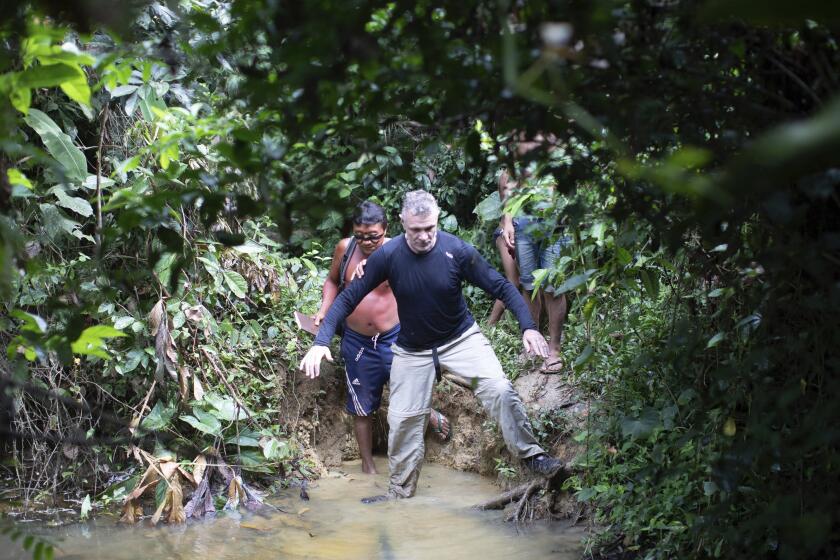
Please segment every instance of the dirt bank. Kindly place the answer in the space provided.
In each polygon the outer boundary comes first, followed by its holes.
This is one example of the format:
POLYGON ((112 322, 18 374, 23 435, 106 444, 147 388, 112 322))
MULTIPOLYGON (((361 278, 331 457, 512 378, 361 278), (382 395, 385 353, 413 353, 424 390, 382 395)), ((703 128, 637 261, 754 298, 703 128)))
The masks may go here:
MULTIPOLYGON (((284 398, 284 424, 294 427, 297 440, 309 450, 309 455, 322 473, 344 461, 358 458, 358 450, 351 432, 351 418, 345 412, 345 397, 343 368, 325 363, 320 378, 311 381, 299 372, 290 372, 289 389, 284 398)), ((427 434, 426 460, 458 469, 493 477, 498 475, 497 458, 511 468, 520 465, 506 449, 500 431, 488 417, 477 400, 468 390, 447 377, 437 385, 432 404, 449 418, 454 430, 452 440, 443 445, 431 434, 427 434)), ((572 385, 568 384, 565 375, 530 372, 519 377, 514 384, 528 410, 538 436, 555 456, 570 462, 577 452, 576 444, 571 438, 585 420, 588 409, 572 385)), ((386 388, 382 409, 376 417, 375 452, 385 454, 387 450, 387 424, 386 415, 388 394, 386 388)), ((508 477, 500 477, 500 482, 512 484, 518 481, 518 476, 508 471, 508 477)))

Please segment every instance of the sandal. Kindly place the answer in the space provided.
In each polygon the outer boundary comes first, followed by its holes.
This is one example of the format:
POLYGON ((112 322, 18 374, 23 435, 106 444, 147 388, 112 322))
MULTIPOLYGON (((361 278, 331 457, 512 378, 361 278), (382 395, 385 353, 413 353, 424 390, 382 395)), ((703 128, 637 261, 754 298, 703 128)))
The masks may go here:
POLYGON ((558 373, 562 372, 564 368, 564 364, 562 360, 558 358, 552 361, 546 361, 539 370, 542 373, 549 374, 558 373))
POLYGON ((447 417, 437 410, 432 409, 430 416, 430 423, 431 429, 441 443, 446 443, 450 441, 452 436, 452 427, 447 417), (444 423, 446 424, 446 428, 444 428, 444 423), (446 433, 444 433, 444 429, 446 429, 446 433))

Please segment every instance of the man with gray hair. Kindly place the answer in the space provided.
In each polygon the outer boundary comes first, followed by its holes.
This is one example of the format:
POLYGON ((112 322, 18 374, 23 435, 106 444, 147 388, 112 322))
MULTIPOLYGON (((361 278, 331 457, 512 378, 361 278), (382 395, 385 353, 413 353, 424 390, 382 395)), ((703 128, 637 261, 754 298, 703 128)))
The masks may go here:
POLYGON ((536 441, 520 398, 505 375, 495 354, 467 308, 462 292, 462 282, 466 280, 504 302, 519 320, 525 350, 546 358, 548 348, 517 289, 482 258, 475 248, 453 235, 436 230, 440 210, 433 196, 426 191, 416 190, 406 194, 400 216, 405 232, 369 256, 360 278, 339 295, 323 320, 314 344, 299 366, 311 378, 318 377, 322 358, 332 359, 328 346, 337 326, 371 290, 385 281, 389 282, 397 302, 401 331, 394 346, 390 382, 391 394, 388 414, 390 483, 388 494, 364 499, 366 503, 395 498, 409 498, 415 493, 425 451, 423 436, 429 416, 434 383, 443 368, 468 381, 484 407, 500 427, 508 448, 534 472, 547 476, 555 474, 563 465, 560 461, 547 455, 536 441))

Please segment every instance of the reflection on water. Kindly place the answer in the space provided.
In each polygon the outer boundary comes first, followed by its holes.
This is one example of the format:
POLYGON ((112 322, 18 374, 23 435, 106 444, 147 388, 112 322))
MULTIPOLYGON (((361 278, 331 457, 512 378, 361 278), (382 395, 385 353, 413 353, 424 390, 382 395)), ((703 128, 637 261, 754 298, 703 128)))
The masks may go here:
MULTIPOLYGON (((541 523, 518 532, 513 525, 502 523, 502 512, 478 512, 469 507, 497 494, 499 490, 491 482, 478 476, 428 464, 424 466, 417 497, 412 499, 368 505, 359 503, 362 497, 384 493, 388 483, 385 475, 363 475, 358 464, 350 463, 331 477, 320 480, 310 486, 308 503, 299 499, 299 489, 290 489, 269 501, 289 513, 247 514, 221 513, 215 518, 179 526, 119 526, 109 520, 38 532, 57 543, 56 558, 73 559, 132 559, 139 558, 201 560, 247 558, 255 560, 282 559, 416 559, 479 558, 483 560, 519 558, 544 558, 575 559, 580 557, 582 530, 541 523)), ((18 545, 3 543, 0 559, 27 557, 18 545)), ((384 460, 380 460, 380 470, 387 470, 384 460)))

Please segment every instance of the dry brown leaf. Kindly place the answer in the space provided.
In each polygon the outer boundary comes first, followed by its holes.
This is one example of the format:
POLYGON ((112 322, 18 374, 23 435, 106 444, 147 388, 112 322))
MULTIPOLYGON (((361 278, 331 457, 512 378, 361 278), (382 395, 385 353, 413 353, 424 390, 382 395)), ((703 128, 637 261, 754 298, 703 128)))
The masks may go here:
POLYGON ((171 498, 171 490, 167 489, 164 499, 161 502, 152 517, 151 520, 152 525, 156 525, 160 520, 162 516, 164 511, 169 503, 171 498))
POLYGON ((152 336, 156 336, 162 320, 165 320, 164 300, 161 297, 152 309, 149 315, 149 324, 152 336))
POLYGON ((130 500, 125 502, 119 522, 122 523, 132 524, 136 522, 136 509, 135 505, 133 501, 130 500))
POLYGON ((189 381, 190 374, 186 367, 187 366, 182 365, 179 369, 179 390, 180 396, 182 401, 187 401, 190 397, 190 388, 189 381))
POLYGON ((194 464, 193 475, 196 485, 200 484, 204 477, 205 471, 207 467, 207 460, 204 454, 200 454, 194 459, 194 464))
POLYGON ((206 310, 204 306, 200 304, 192 306, 184 310, 185 317, 189 320, 196 323, 200 323, 202 319, 206 316, 206 310))
POLYGON ((62 451, 65 456, 73 462, 77 457, 79 452, 78 446, 72 444, 64 443, 62 447, 62 451))
POLYGON ((158 362, 155 374, 157 381, 163 381, 163 373, 168 372, 171 377, 176 380, 178 379, 178 372, 176 367, 178 359, 177 349, 172 338, 169 326, 167 313, 164 305, 164 301, 161 297, 155 305, 149 315, 149 323, 151 332, 155 339, 155 354, 158 362))
POLYGON ((142 465, 143 461, 141 453, 142 450, 138 447, 133 445, 131 447, 131 452, 136 460, 142 465))
POLYGON ((159 466, 160 472, 164 480, 169 481, 172 477, 174 473, 178 470, 179 466, 175 461, 160 461, 159 466))
POLYGON ((169 492, 170 492, 170 512, 167 521, 171 524, 177 523, 178 524, 185 523, 186 517, 184 510, 182 485, 181 484, 179 475, 176 473, 171 480, 169 492))
POLYGON ((224 507, 225 511, 229 509, 234 510, 238 508, 241 498, 244 497, 244 492, 242 486, 242 481, 241 477, 237 475, 232 479, 228 488, 228 499, 224 507))
POLYGON ((177 350, 168 327, 168 322, 164 313, 164 317, 155 337, 155 353, 158 363, 155 373, 157 381, 162 381, 164 372, 167 372, 174 379, 178 380, 178 374, 176 366, 178 358, 177 350))
POLYGON ((142 496, 143 493, 150 487, 157 484, 161 479, 157 478, 141 486, 136 487, 134 491, 126 498, 126 503, 130 502, 142 496))
POLYGON ((156 483, 160 480, 160 476, 154 465, 149 465, 134 490, 124 500, 126 503, 139 498, 148 487, 156 483))
POLYGON ((239 525, 240 528, 244 528, 262 532, 270 532, 274 529, 270 526, 265 526, 260 524, 253 521, 249 521, 245 522, 241 522, 239 525))
POLYGON ((140 415, 135 415, 130 422, 128 427, 130 434, 134 434, 139 424, 141 417, 140 415))
POLYGON ((197 484, 192 474, 187 472, 184 468, 179 465, 177 471, 180 475, 184 477, 187 481, 194 485, 198 485, 197 484))
POLYGON ((205 393, 204 389, 199 380, 197 375, 193 375, 193 396, 194 400, 198 401, 202 400, 205 393))

